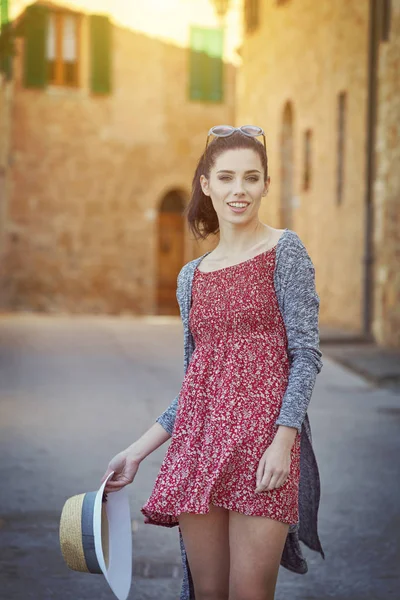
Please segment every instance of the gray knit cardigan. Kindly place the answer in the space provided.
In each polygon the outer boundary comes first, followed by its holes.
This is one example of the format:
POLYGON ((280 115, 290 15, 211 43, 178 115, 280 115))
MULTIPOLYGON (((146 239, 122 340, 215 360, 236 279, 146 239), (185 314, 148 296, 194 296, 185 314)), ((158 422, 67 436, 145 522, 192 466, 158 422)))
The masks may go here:
MULTIPOLYGON (((297 234, 293 230, 285 229, 276 246, 276 258, 274 274, 274 285, 280 310, 284 321, 288 343, 287 349, 290 365, 288 384, 283 398, 280 413, 275 424, 295 427, 301 434, 299 497, 299 523, 290 525, 280 564, 293 572, 304 574, 309 570, 299 543, 300 540, 310 548, 326 558, 319 539, 317 522, 320 497, 320 480, 317 462, 313 450, 310 424, 307 411, 317 375, 322 367, 321 353, 319 347, 319 297, 315 288, 315 270, 307 250, 297 234)), ((194 341, 189 326, 189 316, 193 275, 198 264, 209 252, 183 265, 178 277, 177 295, 184 332, 184 372, 185 374, 194 348, 194 341)), ((194 587, 181 532, 179 528, 180 547, 183 569, 183 580, 181 589, 180 600, 195 600, 194 587)), ((169 406, 156 420, 172 437, 178 404, 178 395, 169 406)))

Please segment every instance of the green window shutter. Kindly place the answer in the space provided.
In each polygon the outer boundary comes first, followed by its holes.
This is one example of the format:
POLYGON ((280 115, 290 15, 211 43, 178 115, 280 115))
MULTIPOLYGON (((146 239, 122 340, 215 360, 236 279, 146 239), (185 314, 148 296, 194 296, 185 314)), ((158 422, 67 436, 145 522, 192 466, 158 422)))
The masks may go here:
POLYGON ((0 13, 1 25, 2 25, 9 22, 8 4, 8 0, 0 0, 0 13))
POLYGON ((108 17, 103 15, 90 15, 90 87, 92 92, 96 94, 111 94, 111 36, 111 24, 108 17))
POLYGON ((27 7, 24 16, 24 22, 23 26, 25 42, 24 47, 24 85, 28 88, 45 88, 47 84, 46 38, 47 32, 48 7, 39 5, 32 5, 27 7))
POLYGON ((189 83, 189 95, 191 100, 203 101, 220 102, 223 100, 223 81, 224 77, 223 62, 223 33, 222 29, 209 29, 197 27, 192 27, 190 31, 190 53, 189 66, 190 70, 189 83))
POLYGON ((1 33, 0 46, 0 72, 4 73, 8 81, 12 78, 12 57, 14 53, 14 47, 12 26, 9 21, 8 4, 8 0, 0 0, 0 29, 1 33))
POLYGON ((223 99, 223 80, 224 76, 223 63, 223 33, 222 29, 218 29, 212 30, 210 29, 207 34, 207 53, 209 58, 208 89, 208 100, 215 102, 221 102, 223 99))
POLYGON ((208 59, 207 55, 204 51, 204 30, 197 27, 192 27, 190 33, 190 99, 199 101, 206 100, 207 94, 207 73, 208 59))

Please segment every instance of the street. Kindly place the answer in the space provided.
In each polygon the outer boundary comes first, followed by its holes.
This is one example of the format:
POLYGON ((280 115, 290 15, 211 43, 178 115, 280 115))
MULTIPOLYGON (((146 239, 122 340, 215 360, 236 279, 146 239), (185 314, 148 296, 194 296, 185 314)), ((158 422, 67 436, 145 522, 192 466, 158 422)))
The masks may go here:
MULTIPOLYGON (((144 433, 178 393, 183 377, 182 330, 180 320, 174 317, 70 317, 26 314, 1 316, 0 324, 0 600, 105 600, 114 598, 103 576, 70 571, 62 560, 57 529, 62 508, 67 497, 97 489, 110 459, 144 433)), ((307 575, 299 575, 280 568, 275 600, 398 600, 400 596, 400 391, 377 388, 324 356, 324 366, 317 380, 309 410, 314 447, 320 471, 322 492, 319 516, 319 532, 326 560, 302 545, 309 567, 307 575)), ((148 498, 169 442, 143 461, 129 492, 131 508, 133 545, 133 577, 130 600, 178 600, 181 584, 181 565, 178 530, 144 524, 140 508, 148 498)))

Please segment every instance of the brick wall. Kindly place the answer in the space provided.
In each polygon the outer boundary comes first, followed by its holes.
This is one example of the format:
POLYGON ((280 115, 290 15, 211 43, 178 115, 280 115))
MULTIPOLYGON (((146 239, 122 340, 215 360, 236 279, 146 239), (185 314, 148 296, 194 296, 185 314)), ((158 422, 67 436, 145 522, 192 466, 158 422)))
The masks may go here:
POLYGON ((375 310, 374 333, 380 343, 392 347, 400 347, 400 75, 400 0, 392 0, 392 19, 389 40, 380 45, 379 69, 378 106, 376 148, 376 179, 374 189, 375 235, 375 275, 376 283, 374 299, 375 310))
MULTIPOLYGON (((226 70, 225 103, 207 104, 187 101, 188 50, 114 25, 113 92, 109 97, 92 97, 87 87, 88 56, 82 53, 82 88, 77 90, 49 88, 44 91, 24 89, 21 78, 22 42, 15 65, 16 72, 11 151, 13 166, 4 255, 5 272, 2 278, 1 305, 17 310, 120 313, 125 312, 154 313, 156 309, 156 217, 158 207, 164 195, 171 190, 179 190, 187 201, 196 163, 204 147, 207 131, 213 124, 234 121, 235 68, 228 64, 226 70)), ((186 261, 208 248, 213 241, 198 246, 186 235, 186 261)), ((86 48, 87 26, 84 18, 82 47, 86 48)))
POLYGON ((305 243, 316 267, 317 287, 321 300, 321 324, 357 332, 362 328, 362 285, 363 263, 367 79, 368 1, 294 0, 281 4, 264 0, 260 2, 260 25, 255 31, 245 36, 242 52, 243 63, 238 80, 237 123, 253 122, 260 125, 266 130, 271 178, 270 192, 265 201, 263 219, 273 226, 282 227, 279 217, 281 186, 281 137, 284 106, 290 101, 293 111, 293 134, 294 162, 293 190, 294 202, 292 227, 305 243), (337 132, 337 99, 340 92, 347 93, 343 199, 339 206, 336 200, 337 132), (308 128, 312 131, 312 178, 310 190, 303 190, 304 133, 308 128))
POLYGON ((0 252, 4 248, 6 233, 6 221, 8 198, 9 166, 10 123, 11 119, 10 115, 12 96, 12 83, 7 81, 0 72, 0 252))

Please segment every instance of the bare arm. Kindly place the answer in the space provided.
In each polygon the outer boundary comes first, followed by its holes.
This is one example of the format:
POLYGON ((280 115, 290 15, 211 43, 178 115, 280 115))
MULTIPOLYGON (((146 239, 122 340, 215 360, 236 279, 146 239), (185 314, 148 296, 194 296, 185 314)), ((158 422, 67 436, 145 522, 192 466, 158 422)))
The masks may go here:
POLYGON ((112 458, 101 480, 102 485, 112 471, 114 473, 111 479, 109 479, 105 487, 105 493, 119 491, 126 485, 132 483, 138 470, 141 461, 155 450, 171 437, 167 431, 158 423, 156 422, 139 438, 132 444, 112 458))
POLYGON ((145 458, 172 437, 164 428, 164 427, 157 422, 155 422, 145 433, 132 444, 127 449, 131 458, 135 461, 140 462, 145 458))

